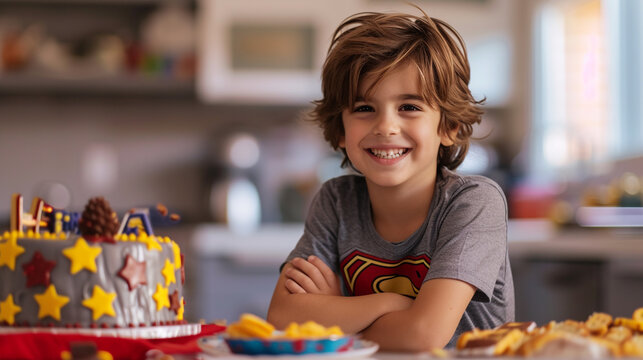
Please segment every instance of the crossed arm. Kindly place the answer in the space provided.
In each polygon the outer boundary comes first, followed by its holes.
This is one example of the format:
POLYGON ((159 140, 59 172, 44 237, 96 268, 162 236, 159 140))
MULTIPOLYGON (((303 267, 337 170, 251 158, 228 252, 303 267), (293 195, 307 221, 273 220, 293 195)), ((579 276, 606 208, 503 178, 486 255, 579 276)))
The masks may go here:
POLYGON ((468 283, 452 279, 435 279, 425 282, 415 300, 395 293, 379 293, 367 295, 346 297, 341 295, 339 280, 333 271, 319 258, 312 256, 307 259, 297 258, 286 264, 280 276, 275 289, 268 314, 268 320, 279 328, 283 328, 290 322, 301 322, 312 320, 327 326, 338 325, 347 333, 360 333, 363 338, 377 342, 382 349, 392 351, 423 351, 444 347, 452 336, 466 308, 474 294, 475 288, 468 283))
POLYGON ((308 261, 298 257, 285 265, 277 283, 271 302, 268 314, 268 320, 278 328, 284 328, 291 322, 303 322, 312 320, 326 326, 339 325, 346 333, 359 333, 369 326, 378 318, 387 313, 407 308, 411 304, 411 300, 401 295, 390 293, 350 297, 345 297, 341 295, 339 279, 318 257, 309 257, 308 261))

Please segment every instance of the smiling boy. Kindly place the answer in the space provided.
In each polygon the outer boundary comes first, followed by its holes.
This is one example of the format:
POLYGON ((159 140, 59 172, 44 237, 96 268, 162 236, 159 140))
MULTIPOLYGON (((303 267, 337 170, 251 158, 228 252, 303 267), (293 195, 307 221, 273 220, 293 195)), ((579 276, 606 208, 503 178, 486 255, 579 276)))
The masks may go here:
POLYGON ((475 328, 491 328, 514 319, 513 284, 506 245, 507 211, 505 197, 498 185, 483 176, 463 176, 452 171, 465 159, 473 124, 480 123, 482 111, 468 89, 469 67, 463 41, 453 28, 438 19, 403 14, 361 13, 348 18, 336 30, 322 74, 323 99, 317 101, 313 113, 330 145, 345 152, 344 163, 353 167, 360 174, 339 177, 326 182, 315 197, 306 220, 304 233, 286 261, 275 289, 267 319, 281 329, 292 321, 313 320, 326 325, 339 325, 346 331, 377 342, 382 349, 396 351, 422 351, 454 345, 459 333, 475 328))

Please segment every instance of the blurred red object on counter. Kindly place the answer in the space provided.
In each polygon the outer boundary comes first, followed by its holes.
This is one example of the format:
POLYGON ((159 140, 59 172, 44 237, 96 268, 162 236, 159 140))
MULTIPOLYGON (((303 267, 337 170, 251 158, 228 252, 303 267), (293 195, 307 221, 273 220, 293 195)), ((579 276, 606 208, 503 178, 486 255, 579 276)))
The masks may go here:
POLYGON ((550 217, 552 208, 556 202, 560 191, 556 186, 550 185, 542 185, 538 186, 526 185, 521 185, 512 189, 508 195, 509 218, 546 218, 550 217))

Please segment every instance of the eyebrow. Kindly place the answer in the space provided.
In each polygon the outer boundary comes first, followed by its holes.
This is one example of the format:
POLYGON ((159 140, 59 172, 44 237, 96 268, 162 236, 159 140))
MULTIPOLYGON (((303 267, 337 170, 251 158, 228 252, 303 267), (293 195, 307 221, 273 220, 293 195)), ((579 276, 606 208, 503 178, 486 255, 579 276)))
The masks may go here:
POLYGON ((403 94, 399 96, 398 95, 398 99, 403 100, 413 100, 424 101, 424 97, 420 95, 416 94, 403 94))
MULTIPOLYGON (((424 101, 424 99, 421 95, 415 94, 402 94, 396 97, 397 100, 411 100, 424 101)), ((362 102, 367 100, 363 96, 359 95, 355 98, 355 102, 362 102)))

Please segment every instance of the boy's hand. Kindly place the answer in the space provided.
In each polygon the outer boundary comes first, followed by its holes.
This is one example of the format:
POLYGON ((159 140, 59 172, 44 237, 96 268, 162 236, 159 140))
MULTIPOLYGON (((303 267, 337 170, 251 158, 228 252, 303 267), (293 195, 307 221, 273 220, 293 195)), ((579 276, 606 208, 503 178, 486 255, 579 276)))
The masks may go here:
POLYGON ((308 260, 301 258, 296 258, 291 261, 291 266, 285 272, 286 280, 285 285, 288 291, 293 294, 300 293, 320 294, 341 296, 340 281, 336 275, 322 260, 315 256, 311 255, 308 260))

